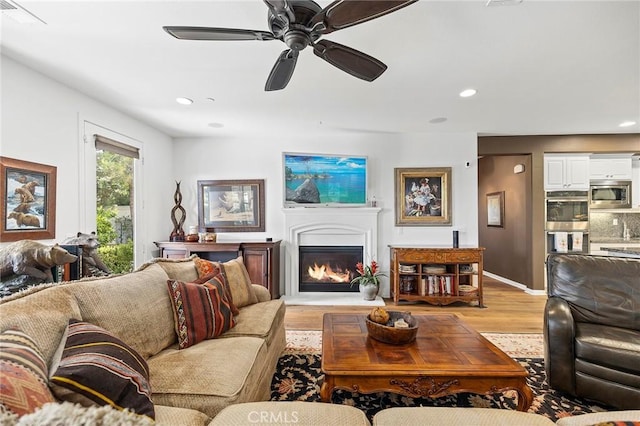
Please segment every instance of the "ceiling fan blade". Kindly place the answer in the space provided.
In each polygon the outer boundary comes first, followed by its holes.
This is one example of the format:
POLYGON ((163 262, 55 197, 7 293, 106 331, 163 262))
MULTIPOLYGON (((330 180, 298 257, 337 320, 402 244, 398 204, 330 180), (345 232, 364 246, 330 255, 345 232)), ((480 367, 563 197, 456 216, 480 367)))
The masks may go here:
POLYGON ((257 30, 235 29, 204 27, 172 26, 164 26, 163 29, 173 37, 184 40, 211 40, 215 41, 236 40, 274 40, 275 36, 271 32, 257 30))
POLYGON ((378 0, 374 1, 370 0, 336 0, 313 17, 309 26, 321 34, 325 34, 374 19, 396 11, 417 1, 418 0, 378 0), (315 26, 320 23, 324 23, 319 27, 315 26))
POLYGON ((340 69, 358 78, 368 81, 372 81, 379 77, 387 68, 385 64, 374 58, 366 54, 346 46, 326 40, 321 40, 314 45, 314 54, 340 69))
POLYGON ((284 15, 290 24, 295 22, 295 15, 289 4, 288 0, 263 0, 267 5, 273 14, 273 15, 282 18, 284 15))
POLYGON ((286 87, 294 71, 299 53, 297 50, 288 49, 282 52, 271 71, 265 85, 265 91, 271 91, 280 90, 286 87))

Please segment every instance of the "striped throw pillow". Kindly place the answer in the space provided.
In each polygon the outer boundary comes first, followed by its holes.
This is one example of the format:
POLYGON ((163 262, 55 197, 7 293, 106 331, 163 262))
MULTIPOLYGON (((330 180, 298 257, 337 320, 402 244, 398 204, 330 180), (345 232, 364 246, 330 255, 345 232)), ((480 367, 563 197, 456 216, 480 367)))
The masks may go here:
POLYGON ((84 406, 99 405, 109 405, 120 410, 128 409, 136 413, 155 419, 155 413, 149 381, 149 370, 146 361, 136 351, 106 330, 91 323, 70 319, 65 335, 52 362, 50 383, 54 393, 59 399, 80 404, 84 406))
POLYGON ((211 273, 203 276, 195 281, 194 282, 198 284, 203 284, 209 282, 215 282, 219 283, 222 287, 224 295, 229 303, 229 306, 234 316, 239 315, 239 311, 234 303, 230 288, 225 276, 219 268, 217 272, 211 273))
POLYGON ((172 306, 174 313, 175 330, 178 337, 179 348, 183 349, 194 345, 202 341, 216 337, 236 325, 230 301, 225 297, 223 284, 216 280, 210 280, 203 284, 182 282, 177 280, 168 280, 168 285, 172 306))
POLYGON ((48 376, 48 368, 41 352, 32 338, 23 332, 16 330, 6 330, 0 334, 0 412, 10 412, 20 416, 34 412, 38 408, 49 402, 56 402, 47 384, 48 376))

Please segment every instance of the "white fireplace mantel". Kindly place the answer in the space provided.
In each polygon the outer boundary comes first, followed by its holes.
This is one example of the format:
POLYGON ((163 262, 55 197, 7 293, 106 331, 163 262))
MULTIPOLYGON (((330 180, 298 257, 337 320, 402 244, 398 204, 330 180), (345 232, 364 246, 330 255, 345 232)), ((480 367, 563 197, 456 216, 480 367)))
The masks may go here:
MULTIPOLYGON (((285 216, 286 247, 285 264, 285 277, 284 300, 289 303, 296 303, 303 299, 319 301, 330 299, 336 299, 336 303, 343 301, 349 297, 349 293, 327 293, 299 292, 299 262, 298 255, 300 246, 311 245, 321 246, 338 245, 358 245, 363 247, 363 256, 364 260, 377 259, 378 225, 378 216, 381 208, 359 207, 324 208, 316 207, 308 208, 287 208, 283 209, 285 216)), ((362 299, 361 295, 357 295, 357 299, 362 299)))

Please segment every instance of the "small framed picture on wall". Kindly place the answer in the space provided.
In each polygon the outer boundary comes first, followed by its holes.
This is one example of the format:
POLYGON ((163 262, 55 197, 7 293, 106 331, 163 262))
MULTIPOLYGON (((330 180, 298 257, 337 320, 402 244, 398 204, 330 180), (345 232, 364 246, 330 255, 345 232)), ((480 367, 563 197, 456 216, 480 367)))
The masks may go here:
POLYGON ((496 227, 504 227, 504 191, 489 193, 486 195, 487 209, 487 226, 496 227))

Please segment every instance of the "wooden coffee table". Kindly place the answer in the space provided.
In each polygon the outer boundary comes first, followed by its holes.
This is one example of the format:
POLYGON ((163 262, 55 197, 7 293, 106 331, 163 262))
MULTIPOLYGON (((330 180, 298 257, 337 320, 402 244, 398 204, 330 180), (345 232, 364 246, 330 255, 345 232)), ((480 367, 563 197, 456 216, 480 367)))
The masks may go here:
POLYGON ((390 392, 412 397, 438 397, 463 392, 489 394, 515 390, 518 395, 518 410, 527 411, 532 402, 533 394, 526 382, 528 372, 518 363, 453 314, 414 315, 420 324, 415 342, 403 345, 392 345, 383 343, 368 337, 364 314, 326 313, 323 318, 322 353, 321 368, 325 375, 320 394, 323 402, 329 402, 334 389, 341 389, 361 393, 390 392))

